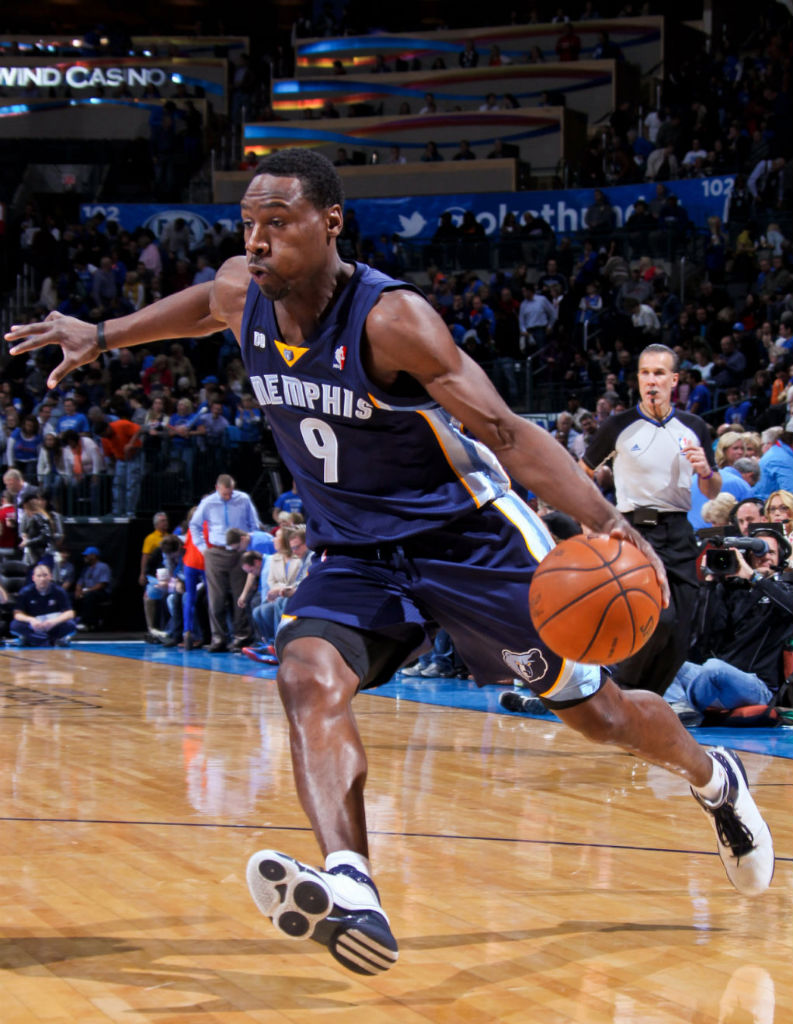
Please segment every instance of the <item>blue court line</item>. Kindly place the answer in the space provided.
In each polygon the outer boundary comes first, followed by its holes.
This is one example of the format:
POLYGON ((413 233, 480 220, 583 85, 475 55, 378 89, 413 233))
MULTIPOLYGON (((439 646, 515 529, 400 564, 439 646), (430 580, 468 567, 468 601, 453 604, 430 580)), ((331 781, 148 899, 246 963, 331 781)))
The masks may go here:
MULTIPOLYGON (((501 687, 478 687, 472 681, 457 679, 406 677, 397 675, 388 683, 373 690, 365 691, 368 695, 437 706, 495 713, 553 724, 559 722, 555 715, 519 715, 505 711, 497 704, 501 687)), ((277 668, 256 663, 242 656, 228 653, 210 654, 204 650, 185 652, 175 648, 165 648, 140 642, 102 642, 80 641, 74 644, 75 649, 171 666, 189 667, 235 675, 256 675, 268 681, 274 680, 277 668)), ((775 728, 695 728, 689 730, 698 741, 707 745, 722 745, 741 751, 793 760, 793 726, 780 726, 775 728)))

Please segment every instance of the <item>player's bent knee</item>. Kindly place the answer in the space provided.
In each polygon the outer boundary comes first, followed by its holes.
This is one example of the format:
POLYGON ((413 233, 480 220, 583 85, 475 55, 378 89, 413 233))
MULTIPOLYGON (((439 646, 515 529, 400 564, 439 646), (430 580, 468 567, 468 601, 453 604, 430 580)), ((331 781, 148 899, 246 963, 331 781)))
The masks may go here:
POLYGON ((348 679, 349 672, 340 672, 331 659, 310 656, 304 651, 292 651, 290 644, 285 651, 278 671, 277 682, 282 702, 288 715, 320 714, 324 716, 331 715, 348 705, 357 688, 357 678, 348 679))
POLYGON ((612 682, 587 700, 557 713, 564 722, 592 742, 602 744, 623 744, 628 724, 623 694, 612 682))

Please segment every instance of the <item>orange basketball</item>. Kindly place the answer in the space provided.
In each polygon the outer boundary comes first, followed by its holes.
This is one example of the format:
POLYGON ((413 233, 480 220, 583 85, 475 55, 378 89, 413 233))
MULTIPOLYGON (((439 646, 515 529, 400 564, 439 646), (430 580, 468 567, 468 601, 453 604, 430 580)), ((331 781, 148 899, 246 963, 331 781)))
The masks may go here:
POLYGON ((529 600, 531 617, 541 639, 552 651, 570 660, 607 665, 623 660, 638 651, 649 639, 657 625, 662 606, 662 595, 654 570, 640 550, 628 542, 612 538, 575 536, 560 543, 542 561, 534 574, 529 600))

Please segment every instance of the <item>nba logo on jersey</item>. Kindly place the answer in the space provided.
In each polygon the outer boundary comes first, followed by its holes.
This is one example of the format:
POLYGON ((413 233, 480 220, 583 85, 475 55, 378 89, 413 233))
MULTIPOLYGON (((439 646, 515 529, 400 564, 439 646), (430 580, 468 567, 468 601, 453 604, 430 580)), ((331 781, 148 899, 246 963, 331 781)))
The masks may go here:
POLYGON ((334 356, 333 368, 340 371, 344 369, 346 358, 347 346, 340 346, 335 349, 334 356))
POLYGON ((262 332, 254 329, 253 339, 253 343, 256 348, 264 349, 266 345, 266 335, 262 332))

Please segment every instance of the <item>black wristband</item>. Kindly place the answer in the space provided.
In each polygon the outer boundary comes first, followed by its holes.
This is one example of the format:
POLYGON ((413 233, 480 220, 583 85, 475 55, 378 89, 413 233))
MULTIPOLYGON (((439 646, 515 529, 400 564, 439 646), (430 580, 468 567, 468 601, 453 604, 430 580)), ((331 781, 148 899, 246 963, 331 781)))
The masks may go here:
POLYGON ((108 348, 105 333, 105 326, 104 322, 97 323, 97 345, 99 352, 107 352, 108 348))

